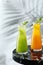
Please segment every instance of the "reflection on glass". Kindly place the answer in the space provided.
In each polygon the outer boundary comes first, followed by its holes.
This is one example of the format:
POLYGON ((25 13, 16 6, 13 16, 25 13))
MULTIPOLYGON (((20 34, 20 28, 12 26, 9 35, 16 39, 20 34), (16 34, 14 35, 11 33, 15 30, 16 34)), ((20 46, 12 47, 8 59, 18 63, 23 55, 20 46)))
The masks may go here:
POLYGON ((16 52, 20 53, 24 53, 27 52, 28 49, 27 42, 26 34, 25 27, 26 26, 23 25, 19 26, 19 33, 17 41, 16 50, 16 52))
POLYGON ((42 52, 41 51, 37 52, 32 52, 31 50, 31 60, 41 60, 42 54, 42 52))
POLYGON ((37 23, 33 24, 33 29, 31 42, 31 49, 34 51, 38 51, 42 50, 42 43, 41 36, 40 27, 40 23, 37 23))

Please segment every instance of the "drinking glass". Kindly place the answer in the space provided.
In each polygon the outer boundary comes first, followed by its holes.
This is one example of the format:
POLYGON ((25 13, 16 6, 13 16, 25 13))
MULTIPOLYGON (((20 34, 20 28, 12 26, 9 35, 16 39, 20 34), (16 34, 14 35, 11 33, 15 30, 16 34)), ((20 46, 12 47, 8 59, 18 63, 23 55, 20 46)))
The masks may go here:
POLYGON ((34 23, 33 26, 32 36, 31 43, 31 49, 34 51, 38 51, 42 50, 42 43, 41 34, 40 27, 40 23, 34 23))
POLYGON ((16 48, 16 52, 19 53, 26 53, 28 50, 27 40, 26 33, 26 29, 24 25, 19 26, 18 32, 19 30, 19 32, 17 40, 16 48))

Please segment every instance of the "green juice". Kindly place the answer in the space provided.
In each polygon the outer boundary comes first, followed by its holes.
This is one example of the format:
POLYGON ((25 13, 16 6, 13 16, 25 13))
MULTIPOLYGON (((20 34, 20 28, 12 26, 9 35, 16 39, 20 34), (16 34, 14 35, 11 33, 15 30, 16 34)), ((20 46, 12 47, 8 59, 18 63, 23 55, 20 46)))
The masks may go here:
POLYGON ((27 52, 28 48, 26 35, 25 27, 24 26, 20 26, 19 29, 19 33, 17 41, 16 50, 17 53, 23 53, 27 52))

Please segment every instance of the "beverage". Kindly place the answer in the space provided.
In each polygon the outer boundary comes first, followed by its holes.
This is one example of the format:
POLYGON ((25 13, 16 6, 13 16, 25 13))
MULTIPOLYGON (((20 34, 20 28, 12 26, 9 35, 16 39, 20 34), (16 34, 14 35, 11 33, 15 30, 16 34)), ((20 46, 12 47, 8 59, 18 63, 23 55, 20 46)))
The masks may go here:
POLYGON ((26 35, 25 26, 21 25, 20 27, 19 25, 19 33, 17 41, 16 50, 17 53, 23 53, 27 52, 28 48, 26 35))
POLYGON ((41 36, 40 27, 40 23, 37 23, 33 24, 33 29, 31 42, 31 50, 35 51, 39 51, 42 50, 42 43, 41 36))

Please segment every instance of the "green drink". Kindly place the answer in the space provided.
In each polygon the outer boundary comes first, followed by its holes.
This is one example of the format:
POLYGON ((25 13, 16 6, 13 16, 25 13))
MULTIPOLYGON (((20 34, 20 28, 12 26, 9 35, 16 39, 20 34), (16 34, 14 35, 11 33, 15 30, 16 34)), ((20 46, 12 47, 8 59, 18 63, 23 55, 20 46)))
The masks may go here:
POLYGON ((23 25, 22 24, 19 28, 19 33, 17 41, 16 50, 17 53, 23 53, 27 52, 28 48, 26 35, 25 26, 23 25))

